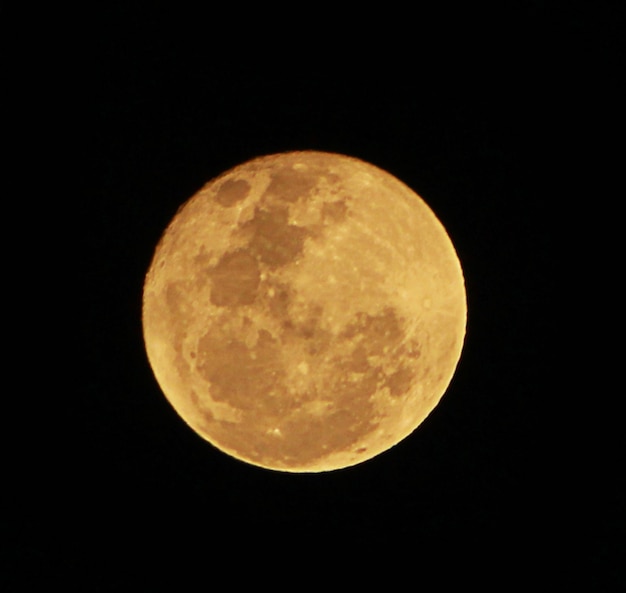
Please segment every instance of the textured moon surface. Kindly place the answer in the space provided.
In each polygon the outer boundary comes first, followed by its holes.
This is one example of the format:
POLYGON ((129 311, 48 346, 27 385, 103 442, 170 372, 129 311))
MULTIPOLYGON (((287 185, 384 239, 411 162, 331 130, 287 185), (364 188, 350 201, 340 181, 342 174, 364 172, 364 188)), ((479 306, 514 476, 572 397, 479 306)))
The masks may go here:
POLYGON ((301 151, 259 157, 236 167, 209 182, 179 209, 160 240, 145 279, 143 298, 143 331, 148 358, 159 385, 174 409, 192 429, 224 453, 254 465, 287 472, 319 472, 355 465, 385 451, 409 435, 435 407, 449 385, 462 351, 466 322, 466 297, 461 265, 449 236, 432 211, 416 193, 390 174, 359 159, 332 153, 301 151))

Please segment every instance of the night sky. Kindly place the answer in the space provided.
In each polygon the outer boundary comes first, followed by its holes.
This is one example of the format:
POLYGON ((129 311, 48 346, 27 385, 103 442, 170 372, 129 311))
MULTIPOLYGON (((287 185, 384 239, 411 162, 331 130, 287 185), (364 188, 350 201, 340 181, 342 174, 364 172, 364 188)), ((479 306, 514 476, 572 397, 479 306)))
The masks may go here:
POLYGON ((618 85, 616 10, 586 10, 581 2, 561 12, 530 0, 495 9, 443 6, 427 11, 375 10, 340 19, 338 6, 295 5, 287 12, 244 14, 248 8, 187 10, 173 3, 166 11, 140 1, 85 9, 78 19, 50 10, 54 25, 32 60, 14 48, 26 46, 4 10, 14 60, 28 60, 29 68, 11 67, 7 76, 29 82, 12 94, 21 103, 21 90, 44 87, 48 97, 42 118, 55 129, 42 140, 57 147, 49 156, 63 161, 64 190, 47 185, 59 210, 62 272, 45 285, 63 301, 63 313, 51 314, 62 328, 46 345, 62 357, 45 399, 56 398, 54 422, 15 445, 8 489, 6 567, 0 570, 0 590, 9 592, 46 590, 119 591, 190 590, 185 583, 216 591, 262 585, 296 591, 310 585, 355 587, 381 577, 385 585, 445 590, 453 583, 543 586, 585 581, 594 592, 624 582, 624 483, 617 466, 608 477, 580 443, 570 447, 573 427, 568 415, 580 387, 576 379, 566 386, 562 373, 575 373, 577 363, 564 352, 577 338, 564 335, 559 323, 568 312, 561 295, 567 276, 569 212, 575 195, 562 179, 586 180, 577 151, 582 136, 593 134, 604 110, 596 103, 592 124, 579 93, 590 86, 609 96, 618 85), (445 397, 417 431, 391 450, 359 466, 319 475, 292 475, 260 469, 229 458, 193 433, 166 402, 147 362, 141 332, 141 286, 158 239, 180 205, 210 179, 247 158, 299 148, 353 155, 389 171, 421 195, 449 231, 464 269, 469 319, 463 354, 445 397))

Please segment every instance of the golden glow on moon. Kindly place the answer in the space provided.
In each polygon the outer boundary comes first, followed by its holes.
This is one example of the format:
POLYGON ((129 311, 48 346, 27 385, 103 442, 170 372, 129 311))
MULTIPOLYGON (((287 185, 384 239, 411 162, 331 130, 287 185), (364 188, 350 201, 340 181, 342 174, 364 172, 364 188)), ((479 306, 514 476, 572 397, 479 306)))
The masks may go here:
POLYGON ((206 440, 233 457, 261 467, 290 472, 314 472, 332 470, 360 463, 390 448, 411 433, 435 407, 450 382, 461 353, 466 325, 466 297, 460 261, 444 228, 421 198, 390 174, 361 160, 337 154, 308 151, 271 155, 251 160, 210 181, 177 212, 158 245, 144 283, 143 328, 149 362, 166 397, 188 425, 206 440))

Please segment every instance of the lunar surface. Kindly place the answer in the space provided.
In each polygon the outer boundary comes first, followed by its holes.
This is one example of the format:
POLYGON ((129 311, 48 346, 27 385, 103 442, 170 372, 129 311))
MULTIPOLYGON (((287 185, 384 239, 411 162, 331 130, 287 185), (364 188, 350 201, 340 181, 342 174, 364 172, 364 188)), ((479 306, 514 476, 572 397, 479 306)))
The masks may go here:
POLYGON ((172 406, 192 429, 223 452, 256 466, 288 472, 319 472, 351 466, 376 456, 408 436, 436 406, 449 384, 461 354, 466 325, 466 300, 462 269, 452 243, 441 223, 421 198, 389 173, 355 158, 329 153, 305 151, 264 156, 242 164, 209 182, 178 211, 159 242, 145 280, 143 300, 143 332, 148 358, 159 385, 172 406))

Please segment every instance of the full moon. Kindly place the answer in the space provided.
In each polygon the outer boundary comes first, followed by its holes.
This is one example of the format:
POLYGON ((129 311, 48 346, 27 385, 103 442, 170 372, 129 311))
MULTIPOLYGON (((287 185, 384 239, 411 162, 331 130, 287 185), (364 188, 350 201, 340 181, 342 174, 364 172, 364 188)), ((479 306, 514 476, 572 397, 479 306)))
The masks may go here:
POLYGON ((157 246, 144 282, 142 320, 147 356, 161 390, 182 419, 201 437, 228 455, 259 467, 288 472, 322 472, 355 465, 386 451, 412 433, 440 401, 451 380, 462 351, 466 324, 466 295, 461 265, 446 230, 423 200, 400 180, 374 165, 343 155, 310 150, 262 156, 241 164, 210 181, 179 209, 157 246))

